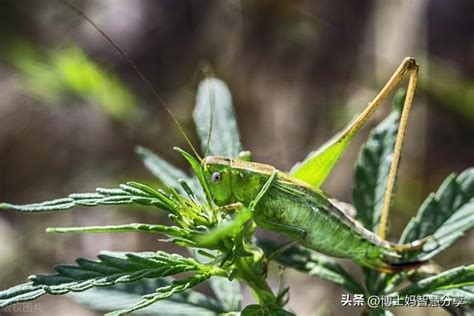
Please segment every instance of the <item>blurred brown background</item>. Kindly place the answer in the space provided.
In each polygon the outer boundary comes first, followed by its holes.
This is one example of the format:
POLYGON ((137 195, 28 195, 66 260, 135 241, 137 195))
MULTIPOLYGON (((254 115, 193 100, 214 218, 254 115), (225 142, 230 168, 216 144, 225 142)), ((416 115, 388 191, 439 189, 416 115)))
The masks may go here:
MULTIPOLYGON (((171 0, 143 1, 109 0, 105 1, 73 1, 82 9, 128 52, 167 101, 196 144, 191 112, 203 62, 211 63, 217 76, 227 82, 232 93, 244 146, 253 152, 255 160, 286 170, 339 130, 370 101, 405 56, 415 56, 421 68, 420 79, 404 151, 398 193, 392 217, 391 237, 395 239, 429 192, 436 190, 450 172, 459 172, 474 164, 474 2, 469 0, 369 1, 238 1, 171 0)), ((35 202, 64 196, 71 192, 84 192, 134 179, 156 184, 133 151, 136 144, 145 145, 181 167, 186 166, 171 147, 177 145, 186 148, 185 142, 167 115, 126 63, 100 35, 70 10, 56 1, 14 1, 0 0, 0 201, 19 203, 35 202)), ((51 272, 55 263, 71 262, 78 256, 93 258, 100 250, 151 250, 166 247, 153 236, 144 234, 52 235, 43 231, 50 226, 97 225, 136 222, 161 222, 162 214, 130 208, 101 208, 33 216, 3 211, 0 217, 0 284, 2 289, 25 281, 29 274, 51 272)), ((343 315, 354 311, 339 307, 341 291, 325 281, 288 271, 287 280, 291 287, 290 307, 300 315, 334 314, 343 315)), ((367 133, 389 110, 388 103, 355 140, 323 188, 334 196, 350 202, 353 164, 367 133)), ((472 233, 436 259, 445 267, 474 262, 474 237, 472 233)), ((37 301, 45 315, 96 315, 66 298, 44 297, 37 301)), ((396 310, 401 315, 445 315, 441 309, 396 310)))

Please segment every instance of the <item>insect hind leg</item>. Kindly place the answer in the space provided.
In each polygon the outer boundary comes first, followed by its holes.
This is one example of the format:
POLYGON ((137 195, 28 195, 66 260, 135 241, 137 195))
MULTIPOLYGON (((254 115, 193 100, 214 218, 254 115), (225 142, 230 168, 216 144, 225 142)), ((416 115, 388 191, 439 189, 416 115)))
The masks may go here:
POLYGON ((276 257, 283 253, 292 247, 304 240, 308 234, 307 231, 301 228, 294 226, 287 225, 267 220, 261 221, 262 226, 268 227, 271 230, 277 231, 283 233, 293 236, 297 236, 296 238, 281 246, 272 252, 267 256, 267 260, 271 260, 276 257))
POLYGON ((421 250, 424 245, 425 245, 427 241, 432 240, 433 240, 438 244, 437 240, 432 236, 427 236, 422 239, 416 240, 412 242, 404 244, 390 244, 391 248, 397 252, 399 253, 410 252, 421 250))
POLYGON ((286 251, 305 239, 307 235, 307 231, 301 228, 297 227, 274 222, 266 219, 260 219, 260 225, 266 227, 270 230, 278 231, 279 232, 294 236, 298 236, 293 240, 281 246, 272 252, 265 258, 263 271, 265 276, 266 276, 268 270, 268 266, 269 262, 286 251))

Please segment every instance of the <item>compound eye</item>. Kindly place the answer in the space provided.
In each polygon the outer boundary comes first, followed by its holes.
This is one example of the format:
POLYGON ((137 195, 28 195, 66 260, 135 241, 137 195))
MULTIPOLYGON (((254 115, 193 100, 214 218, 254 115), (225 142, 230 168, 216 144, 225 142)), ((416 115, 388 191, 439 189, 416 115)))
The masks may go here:
POLYGON ((211 176, 211 180, 213 183, 217 183, 221 180, 222 176, 221 173, 217 172, 214 172, 211 176))

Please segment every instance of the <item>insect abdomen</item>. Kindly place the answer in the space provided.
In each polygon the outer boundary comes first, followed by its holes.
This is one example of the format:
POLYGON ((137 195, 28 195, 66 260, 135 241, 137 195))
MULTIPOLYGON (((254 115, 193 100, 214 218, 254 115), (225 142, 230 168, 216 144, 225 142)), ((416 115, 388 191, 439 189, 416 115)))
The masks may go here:
POLYGON ((355 227, 348 218, 342 218, 340 213, 334 211, 332 205, 324 194, 308 190, 283 182, 278 182, 270 188, 266 195, 259 203, 256 208, 255 220, 262 228, 278 232, 281 231, 274 223, 304 230, 306 234, 302 244, 309 248, 328 255, 350 259, 362 265, 376 268, 384 265, 383 258, 389 250, 387 243, 378 243, 376 239, 368 238, 360 229, 355 227))

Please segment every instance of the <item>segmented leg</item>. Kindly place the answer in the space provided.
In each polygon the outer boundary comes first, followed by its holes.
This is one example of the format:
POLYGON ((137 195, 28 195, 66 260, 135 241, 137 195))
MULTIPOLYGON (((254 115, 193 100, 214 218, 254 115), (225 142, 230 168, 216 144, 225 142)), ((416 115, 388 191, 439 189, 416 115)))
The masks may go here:
POLYGON ((268 256, 268 261, 275 257, 281 254, 306 238, 307 234, 307 231, 301 228, 294 226, 287 225, 275 222, 265 219, 260 219, 261 223, 265 226, 275 228, 271 230, 273 230, 291 235, 297 235, 296 239, 293 240, 283 245, 279 248, 274 251, 268 256))
POLYGON ((393 244, 392 247, 396 252, 407 252, 416 251, 420 250, 427 241, 431 239, 435 240, 432 236, 428 236, 424 238, 419 240, 416 240, 410 243, 404 244, 393 244))
POLYGON ((287 234, 292 235, 297 235, 297 238, 283 245, 271 253, 266 257, 263 270, 266 278, 266 276, 268 263, 274 258, 285 252, 296 244, 300 242, 305 238, 307 234, 306 230, 299 228, 300 227, 286 225, 265 219, 261 219, 260 221, 263 226, 269 227, 273 227, 276 231, 287 234))
MULTIPOLYGON (((306 231, 298 227, 286 225, 265 219, 261 219, 264 225, 268 225, 271 227, 277 228, 276 231, 293 235, 299 235, 296 239, 284 245, 269 255, 268 260, 284 252, 306 237, 307 233, 306 231)), ((274 171, 264 185, 257 195, 255 199, 249 204, 250 209, 254 210, 258 203, 268 191, 271 186, 273 182, 276 178, 278 171, 274 171)))
POLYGON ((271 186, 273 182, 276 178, 278 171, 275 170, 270 176, 268 180, 265 183, 262 188, 259 192, 255 198, 251 203, 250 201, 249 208, 252 210, 254 210, 258 203, 268 191, 271 186))
POLYGON ((410 112, 417 81, 418 71, 418 66, 414 59, 409 59, 402 63, 403 71, 395 77, 398 82, 402 80, 406 73, 410 74, 404 106, 402 112, 398 131, 394 149, 394 153, 391 164, 386 189, 384 196, 383 204, 379 229, 379 235, 382 239, 386 239, 386 231, 390 206, 392 201, 392 198, 399 167, 401 152, 406 130, 408 119, 410 112))
POLYGON ((230 214, 231 213, 235 212, 235 211, 240 209, 244 207, 244 206, 242 203, 238 202, 236 203, 234 203, 222 206, 216 209, 216 212, 225 212, 230 214))
POLYGON ((361 114, 357 118, 351 126, 339 137, 342 138, 355 134, 362 127, 387 97, 407 75, 409 78, 404 106, 402 112, 398 131, 394 149, 394 153, 389 172, 386 189, 384 194, 379 231, 379 236, 385 240, 389 209, 391 204, 395 184, 399 166, 400 156, 407 125, 408 118, 410 112, 418 76, 418 66, 414 58, 406 57, 391 77, 373 100, 361 114))

